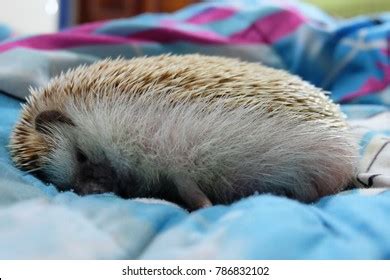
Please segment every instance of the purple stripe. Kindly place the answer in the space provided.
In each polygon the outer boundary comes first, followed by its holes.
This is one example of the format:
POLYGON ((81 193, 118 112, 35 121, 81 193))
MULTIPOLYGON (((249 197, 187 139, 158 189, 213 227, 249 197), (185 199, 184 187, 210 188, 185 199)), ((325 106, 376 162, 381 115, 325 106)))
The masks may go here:
POLYGON ((11 42, 0 44, 0 52, 4 52, 11 49, 21 47, 34 49, 47 50, 53 50, 76 47, 88 45, 123 44, 127 44, 144 42, 137 39, 131 38, 126 38, 113 36, 97 35, 91 35, 80 33, 73 33, 63 32, 63 33, 40 35, 27 38, 11 42))
POLYGON ((110 21, 100 21, 84 24, 74 27, 68 29, 63 32, 72 33, 93 33, 99 28, 106 24, 106 23, 110 21))
POLYGON ((181 30, 173 26, 171 27, 159 27, 147 30, 132 34, 131 38, 142 40, 153 41, 161 43, 171 43, 179 41, 184 41, 193 43, 210 44, 224 44, 229 43, 227 38, 221 36, 215 33, 208 31, 196 32, 192 32, 184 30, 181 30))
POLYGON ((217 7, 213 7, 203 11, 199 14, 197 14, 186 20, 186 22, 194 24, 206 24, 211 22, 223 20, 230 17, 235 14, 235 10, 233 9, 217 7))
POLYGON ((296 30, 302 24, 306 22, 306 19, 301 15, 295 11, 285 10, 286 11, 277 12, 273 14, 267 16, 256 21, 250 26, 246 29, 234 34, 230 38, 234 41, 244 41, 252 43, 264 43, 271 44, 290 34, 296 30))
POLYGON ((354 92, 350 93, 342 98, 342 101, 349 101, 353 99, 358 97, 367 95, 381 91, 385 89, 389 86, 390 86, 390 65, 386 65, 379 62, 378 67, 383 69, 383 73, 384 75, 383 79, 379 79, 374 77, 368 78, 365 82, 359 89, 354 92))

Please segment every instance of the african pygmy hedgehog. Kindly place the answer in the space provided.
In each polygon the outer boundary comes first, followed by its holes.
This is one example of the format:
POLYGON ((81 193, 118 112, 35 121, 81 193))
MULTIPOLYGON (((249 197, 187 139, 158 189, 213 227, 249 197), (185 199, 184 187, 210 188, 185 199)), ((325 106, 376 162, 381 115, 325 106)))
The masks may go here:
POLYGON ((52 79, 47 86, 33 91, 22 111, 22 116, 12 134, 10 148, 12 158, 17 166, 36 175, 43 180, 54 184, 61 190, 72 190, 81 195, 95 193, 112 192, 124 198, 141 197, 163 198, 180 204, 192 210, 218 203, 226 204, 257 192, 287 196, 305 202, 311 202, 322 196, 336 193, 346 187, 353 177, 357 150, 355 142, 338 107, 319 89, 293 75, 255 63, 249 63, 229 58, 194 55, 164 55, 129 59, 106 59, 87 66, 81 66, 52 79))

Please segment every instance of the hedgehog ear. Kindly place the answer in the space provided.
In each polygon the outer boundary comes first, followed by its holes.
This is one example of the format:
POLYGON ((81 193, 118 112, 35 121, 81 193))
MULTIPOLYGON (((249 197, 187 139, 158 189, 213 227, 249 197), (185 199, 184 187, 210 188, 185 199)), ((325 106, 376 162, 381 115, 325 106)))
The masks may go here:
POLYGON ((48 133, 47 126, 52 125, 59 123, 62 123, 74 126, 74 124, 72 120, 68 117, 62 113, 56 110, 48 110, 40 113, 36 116, 35 121, 35 129, 39 132, 47 134, 48 133))

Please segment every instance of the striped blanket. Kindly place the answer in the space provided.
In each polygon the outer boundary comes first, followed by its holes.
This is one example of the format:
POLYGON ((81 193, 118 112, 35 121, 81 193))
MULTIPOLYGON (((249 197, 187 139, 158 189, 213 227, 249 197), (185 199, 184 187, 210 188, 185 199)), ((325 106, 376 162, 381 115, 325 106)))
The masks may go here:
POLYGON ((25 259, 48 258, 62 259, 175 258, 319 259, 360 258, 368 259, 390 258, 390 192, 386 190, 390 185, 390 14, 363 16, 339 22, 313 6, 293 1, 242 0, 238 1, 210 1, 192 6, 171 14, 144 14, 136 17, 81 25, 58 33, 8 39, 0 42, 0 259, 21 258, 25 259), (216 206, 189 214, 178 206, 162 201, 141 199, 123 200, 111 194, 80 197, 70 192, 59 193, 54 187, 16 169, 10 161, 7 146, 10 132, 20 112, 20 100, 28 95, 28 88, 43 86, 54 76, 70 68, 106 57, 154 55, 164 53, 197 53, 238 57, 246 61, 259 62, 299 75, 304 79, 331 92, 331 98, 342 104, 342 108, 349 118, 349 122, 360 138, 361 150, 360 172, 356 179, 356 185, 363 188, 328 197, 309 205, 270 195, 257 195, 242 200, 230 206, 216 206))

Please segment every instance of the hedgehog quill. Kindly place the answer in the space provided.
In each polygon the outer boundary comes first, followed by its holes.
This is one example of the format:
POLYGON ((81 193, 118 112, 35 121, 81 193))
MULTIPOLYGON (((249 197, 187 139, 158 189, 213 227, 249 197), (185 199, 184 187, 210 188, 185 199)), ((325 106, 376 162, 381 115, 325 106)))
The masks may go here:
POLYGON ((356 168, 357 145, 338 107, 319 89, 293 75, 255 63, 249 63, 230 58, 195 55, 164 55, 129 59, 106 59, 87 66, 80 66, 52 79, 46 87, 32 90, 11 137, 10 148, 12 158, 17 167, 32 173, 63 191, 72 190, 81 195, 112 192, 124 198, 149 197, 166 199, 192 210, 216 204, 228 204, 256 193, 269 193, 308 202, 343 190, 352 180, 356 168))

